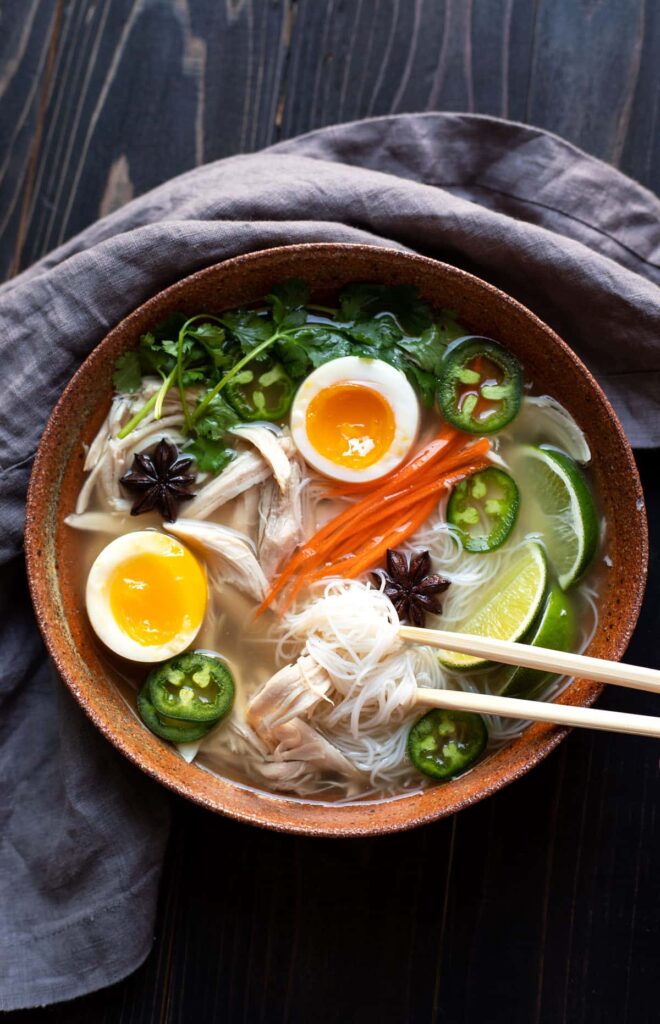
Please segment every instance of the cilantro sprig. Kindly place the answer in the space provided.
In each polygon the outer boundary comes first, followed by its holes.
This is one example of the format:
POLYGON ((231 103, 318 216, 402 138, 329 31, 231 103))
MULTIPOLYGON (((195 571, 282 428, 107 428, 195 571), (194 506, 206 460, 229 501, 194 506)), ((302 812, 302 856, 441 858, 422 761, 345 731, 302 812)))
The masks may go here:
POLYGON ((233 456, 225 441, 226 432, 240 418, 222 392, 251 363, 275 362, 296 383, 317 367, 340 356, 351 355, 380 359, 403 371, 427 407, 433 406, 442 357, 448 344, 467 333, 450 310, 437 315, 420 298, 416 288, 407 285, 389 286, 377 283, 350 284, 340 292, 338 308, 311 304, 307 287, 302 281, 290 280, 275 286, 261 307, 238 309, 217 315, 176 313, 142 336, 137 350, 118 357, 112 378, 116 390, 125 394, 138 391, 145 375, 161 376, 161 386, 119 433, 120 438, 128 436, 153 409, 156 420, 161 417, 165 398, 173 387, 178 390, 184 414, 185 431, 189 439, 185 447, 203 471, 219 473, 233 456))

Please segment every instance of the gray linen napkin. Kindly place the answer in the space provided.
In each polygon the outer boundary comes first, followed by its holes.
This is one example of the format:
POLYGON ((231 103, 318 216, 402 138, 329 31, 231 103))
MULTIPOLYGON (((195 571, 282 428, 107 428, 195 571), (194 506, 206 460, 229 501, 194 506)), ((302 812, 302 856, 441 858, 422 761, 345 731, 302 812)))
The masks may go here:
POLYGON ((94 225, 0 289, 0 340, 5 391, 0 409, 0 777, 4 780, 0 797, 0 1008, 8 1009, 65 1000, 114 982, 134 969, 149 951, 160 863, 168 831, 166 794, 129 766, 93 729, 50 671, 29 606, 21 557, 23 506, 33 453, 52 406, 77 365, 117 321, 158 290, 200 268, 237 254, 271 246, 309 241, 361 242, 411 248, 470 269, 521 299, 560 332, 596 374, 614 402, 634 445, 660 445, 660 203, 650 192, 554 136, 529 127, 472 115, 423 114, 387 117, 321 130, 253 155, 238 156, 196 169, 158 188, 94 225))

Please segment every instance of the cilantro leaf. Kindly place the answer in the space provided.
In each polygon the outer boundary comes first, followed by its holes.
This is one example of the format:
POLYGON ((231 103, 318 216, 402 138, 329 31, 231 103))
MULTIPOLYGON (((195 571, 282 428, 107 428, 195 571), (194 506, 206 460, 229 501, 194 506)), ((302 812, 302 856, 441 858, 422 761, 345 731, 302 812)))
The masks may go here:
MULTIPOLYGON (((397 343, 402 338, 402 333, 394 320, 389 316, 383 316, 370 320, 356 322, 346 330, 354 340, 363 345, 371 345, 376 349, 387 348, 397 343)), ((374 357, 379 353, 374 352, 374 357)))
POLYGON ((163 349, 162 340, 157 338, 155 332, 148 332, 141 336, 138 350, 138 354, 141 368, 143 374, 152 374, 166 377, 174 367, 176 359, 163 349))
POLYGON ((203 322, 189 328, 189 333, 198 344, 199 350, 215 370, 222 370, 229 369, 240 356, 235 347, 227 341, 225 329, 218 324, 210 322, 203 322))
POLYGON ((219 440, 223 438, 227 430, 239 422, 239 418, 236 412, 219 393, 209 403, 204 410, 204 414, 195 420, 195 431, 198 436, 214 440, 219 440))
POLYGON ((309 301, 309 289, 303 281, 296 279, 289 279, 273 287, 267 299, 272 309, 273 322, 279 329, 284 330, 300 326, 305 323, 307 318, 306 307, 309 301))
POLYGON ((121 393, 130 393, 139 390, 142 380, 142 376, 139 357, 135 350, 131 350, 120 355, 115 362, 112 379, 115 390, 121 393))
POLYGON ((350 322, 368 319, 377 313, 381 307, 385 286, 374 283, 358 283, 346 286, 341 292, 339 305, 338 318, 344 322, 350 322))
POLYGON ((441 364, 445 353, 446 345, 443 334, 435 323, 418 337, 414 338, 402 338, 398 346, 416 366, 435 375, 439 375, 441 371, 441 364))
POLYGON ((187 333, 191 335, 211 350, 221 347, 225 339, 225 330, 221 325, 208 321, 203 322, 192 325, 187 329, 187 333))
POLYGON ((290 339, 304 350, 309 364, 315 368, 329 361, 352 353, 352 347, 350 339, 345 336, 343 332, 332 330, 327 325, 310 323, 291 334, 290 339))
POLYGON ((206 372, 203 368, 193 369, 183 369, 183 386, 186 387, 193 386, 206 380, 206 372))
POLYGON ((310 369, 311 364, 306 347, 290 336, 278 340, 276 347, 277 358, 283 365, 286 371, 292 380, 298 380, 306 376, 310 369))
MULTIPOLYGON (((164 339, 160 344, 163 351, 176 359, 178 354, 178 340, 164 339)), ((188 354, 192 346, 192 339, 188 338, 184 338, 183 351, 184 355, 188 354)))
POLYGON ((339 320, 354 323, 374 319, 380 315, 388 313, 395 319, 403 334, 417 336, 432 325, 433 319, 430 307, 420 299, 417 288, 412 285, 400 285, 390 286, 374 283, 349 284, 340 295, 339 320))
POLYGON ((187 441, 183 448, 184 453, 195 459, 198 469, 202 472, 207 472, 217 475, 232 461, 236 454, 233 450, 226 447, 222 439, 215 440, 210 438, 197 437, 187 441))
POLYGON ((420 397, 423 405, 427 408, 433 408, 435 401, 437 379, 434 374, 424 371, 412 363, 408 363, 404 370, 409 381, 420 397))
POLYGON ((439 340, 446 345, 460 338, 464 337, 469 333, 466 329, 456 318, 455 310, 443 309, 440 314, 439 318, 434 322, 438 332, 439 340))
POLYGON ((267 340, 274 333, 272 321, 267 317, 253 310, 240 310, 227 312, 222 314, 223 323, 238 343, 243 353, 247 354, 260 343, 267 340))

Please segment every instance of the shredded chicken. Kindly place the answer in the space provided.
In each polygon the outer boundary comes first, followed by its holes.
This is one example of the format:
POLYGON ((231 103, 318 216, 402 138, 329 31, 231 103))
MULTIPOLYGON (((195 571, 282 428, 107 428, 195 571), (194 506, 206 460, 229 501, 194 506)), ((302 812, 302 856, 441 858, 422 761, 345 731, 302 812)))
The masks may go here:
POLYGON ((196 497, 185 507, 188 518, 205 519, 219 507, 248 489, 267 480, 273 471, 257 453, 249 451, 241 452, 218 476, 213 478, 198 492, 196 497))
POLYGON ((177 443, 182 443, 184 439, 179 429, 183 424, 183 415, 179 413, 175 415, 165 416, 158 420, 152 419, 139 426, 124 438, 119 440, 115 439, 114 444, 118 450, 125 450, 130 453, 149 447, 155 435, 165 436, 172 439, 177 439, 177 443))
POLYGON ((120 429, 124 419, 132 404, 128 399, 121 397, 113 401, 107 416, 88 449, 83 467, 86 472, 90 471, 99 461, 104 454, 107 442, 112 439, 120 429))
POLYGON ((273 481, 266 482, 260 490, 259 509, 258 557, 263 570, 268 579, 272 579, 279 565, 288 559, 302 538, 302 522, 301 489, 302 473, 299 461, 295 458, 291 463, 291 473, 284 491, 280 491, 273 481))
POLYGON ((120 480, 129 466, 128 451, 121 447, 121 443, 114 439, 109 442, 106 456, 104 460, 99 480, 100 488, 112 510, 116 512, 129 512, 132 504, 121 490, 120 480))
POLYGON ((248 723, 260 737, 271 744, 277 740, 277 732, 280 727, 295 718, 308 715, 323 700, 329 700, 328 695, 331 688, 331 681, 327 672, 309 655, 303 655, 293 664, 286 666, 273 675, 251 699, 246 709, 246 718, 248 723))
POLYGON ((248 704, 246 712, 247 724, 270 751, 264 763, 259 764, 259 772, 271 785, 281 789, 295 789, 303 786, 311 774, 326 773, 348 779, 356 779, 362 773, 335 746, 306 720, 323 700, 329 701, 328 692, 331 688, 330 676, 308 655, 302 655, 296 663, 285 667, 269 679, 248 704))
POLYGON ((268 588, 268 583, 258 562, 250 539, 234 530, 214 523, 203 522, 185 518, 167 526, 168 531, 195 547, 202 549, 212 574, 221 577, 223 584, 234 585, 256 601, 261 602, 265 596, 268 588))
POLYGON ((284 434, 277 436, 268 428, 257 425, 240 425, 233 428, 228 432, 254 446, 266 462, 271 466, 273 474, 281 491, 285 490, 291 474, 290 450, 292 446, 291 438, 284 434))
POLYGON ((360 790, 363 777, 361 771, 325 737, 309 724, 300 718, 294 718, 277 727, 271 738, 267 754, 257 764, 257 773, 275 789, 286 790, 304 790, 312 778, 318 778, 319 774, 328 776, 328 782, 338 777, 347 783, 347 795, 360 790))
POLYGON ((284 762, 294 762, 301 761, 318 770, 338 773, 348 777, 360 774, 359 770, 332 743, 306 722, 299 718, 295 718, 281 725, 276 729, 277 746, 273 752, 273 757, 284 762))
POLYGON ((113 511, 124 513, 130 509, 131 504, 121 491, 119 482, 135 453, 151 445, 155 435, 161 435, 179 445, 185 440, 180 431, 183 421, 180 403, 177 395, 178 410, 174 405, 165 406, 169 414, 158 420, 149 417, 144 423, 125 438, 119 439, 117 435, 132 413, 143 404, 146 392, 142 391, 138 396, 117 396, 112 403, 108 415, 88 448, 83 468, 88 475, 79 493, 76 505, 76 514, 80 515, 86 512, 97 485, 113 511))
POLYGON ((129 520, 123 516, 116 516, 110 513, 102 512, 86 512, 81 514, 72 513, 67 516, 64 521, 69 527, 84 531, 97 532, 118 535, 128 532, 130 528, 129 520))
MULTIPOLYGON (((272 466, 258 453, 250 450, 239 453, 236 457, 220 474, 209 481, 186 508, 187 515, 191 518, 205 519, 219 507, 255 485, 262 483, 272 475, 272 466)), ((293 446, 289 438, 283 437, 275 440, 283 456, 288 460, 293 454, 293 446)))
POLYGON ((89 505, 93 492, 100 477, 100 473, 103 468, 104 459, 102 457, 96 464, 89 473, 78 495, 76 503, 75 512, 78 515, 85 513, 89 505))
POLYGON ((269 487, 272 482, 266 481, 263 485, 247 489, 240 495, 227 508, 227 513, 223 518, 225 525, 242 533, 252 539, 256 538, 257 533, 259 497, 262 487, 269 487))

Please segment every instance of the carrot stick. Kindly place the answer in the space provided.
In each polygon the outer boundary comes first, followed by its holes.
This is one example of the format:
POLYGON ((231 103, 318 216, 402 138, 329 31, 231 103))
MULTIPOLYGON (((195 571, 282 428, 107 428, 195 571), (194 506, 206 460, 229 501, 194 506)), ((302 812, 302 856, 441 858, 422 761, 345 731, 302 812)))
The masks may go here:
MULTIPOLYGON (((369 505, 391 498, 392 484, 396 481, 396 490, 400 490, 404 482, 408 481, 425 466, 436 461, 447 449, 450 443, 461 436, 458 431, 446 427, 415 455, 413 459, 393 475, 388 483, 379 486, 363 500, 369 505)), ((333 519, 316 533, 293 557, 271 588, 262 607, 268 607, 301 565, 316 556, 320 545, 335 532, 337 528, 365 514, 365 505, 361 502, 357 502, 333 519)))
MULTIPOLYGON (((359 518, 363 518, 372 509, 395 500, 413 486, 417 486, 421 473, 431 473, 440 455, 445 455, 447 450, 446 446, 438 447, 435 439, 398 473, 391 477, 387 485, 383 485, 341 513, 315 534, 309 543, 316 546, 339 529, 359 518)), ((489 441, 479 441, 469 449, 454 455, 449 461, 450 466, 460 462, 469 457, 469 453, 478 445, 478 453, 485 453, 489 448, 489 441)))
MULTIPOLYGON (((419 487, 412 485, 394 497, 392 502, 381 501, 373 511, 367 510, 365 516, 347 523, 339 529, 329 538, 328 545, 333 552, 345 548, 347 541, 349 550, 358 546, 365 533, 373 535, 376 529, 383 528, 390 522, 396 522, 397 516, 431 495, 436 495, 447 487, 447 479, 453 471, 459 471, 464 476, 463 466, 467 464, 471 472, 485 463, 477 457, 473 463, 454 463, 448 471, 436 476, 423 486, 419 487)), ((318 557, 311 560, 310 568, 314 563, 319 564, 326 550, 318 552, 318 557)))
MULTIPOLYGON (((484 457, 489 448, 489 441, 483 440, 459 453, 442 466, 442 472, 438 475, 437 467, 433 467, 434 472, 426 474, 425 481, 416 481, 405 490, 380 500, 371 514, 367 515, 371 510, 365 508, 365 515, 360 517, 361 522, 367 518, 369 524, 376 523, 439 491, 447 486, 446 479, 453 470, 460 469, 462 475, 468 475, 464 468, 474 463, 468 472, 473 472, 484 464, 484 457)), ((356 522, 355 517, 332 534, 331 540, 339 541, 355 528, 356 522)))
MULTIPOLYGON (((328 565, 355 549, 356 543, 364 544, 365 534, 373 538, 373 529, 383 530, 388 536, 395 532, 393 525, 399 515, 426 498, 432 498, 423 518, 428 516, 436 501, 436 493, 445 487, 449 472, 461 470, 460 475, 467 475, 467 463, 472 463, 470 471, 478 468, 490 446, 487 439, 482 439, 457 451, 444 463, 445 456, 465 437, 457 431, 444 428, 414 458, 369 494, 335 517, 315 534, 293 557, 273 585, 258 610, 258 614, 269 606, 296 574, 306 578, 329 575, 328 565), (436 463, 442 458, 443 464, 440 474, 436 463)), ((295 592, 300 591, 300 579, 295 587, 295 592)))
MULTIPOLYGON (((354 521, 363 517, 366 511, 362 502, 358 502, 331 520, 297 551, 278 577, 267 596, 268 605, 284 586, 303 565, 308 569, 319 564, 323 559, 327 549, 334 541, 338 533, 342 534, 351 533, 354 528, 354 521)), ((388 502, 394 502, 403 492, 396 491, 393 495, 385 495, 380 503, 385 513, 388 507, 388 502)))
MULTIPOLYGON (((384 536, 398 537, 400 541, 411 535, 406 527, 397 526, 394 514, 404 509, 389 508, 384 522, 376 523, 371 522, 358 533, 346 538, 345 542, 334 549, 332 562, 312 573, 308 572, 304 575, 318 579, 347 568, 349 561, 347 557, 351 552, 364 546, 370 547, 370 540, 378 546, 384 536), (378 530, 378 534, 374 536, 374 529, 378 530)), ((428 499, 419 515, 413 517, 416 523, 415 529, 430 515, 437 501, 436 495, 438 491, 482 468, 485 460, 481 459, 457 467, 451 472, 443 475, 423 490, 412 488, 408 504, 418 505, 421 500, 428 499)))
POLYGON ((398 545, 408 538, 430 514, 435 504, 435 498, 427 501, 420 506, 415 514, 411 514, 404 523, 388 531, 385 535, 375 539, 362 551, 350 558, 341 559, 324 569, 313 574, 312 579, 316 580, 328 575, 334 575, 338 569, 342 575, 351 578, 377 563, 388 548, 398 545))
MULTIPOLYGON (((474 456, 485 454, 490 450, 490 443, 485 437, 456 451, 444 450, 442 460, 437 459, 430 460, 415 474, 414 478, 406 482, 392 479, 391 484, 396 484, 398 490, 407 489, 412 486, 418 487, 437 478, 438 468, 443 472, 449 467, 461 463, 474 456)), ((373 504, 377 504, 392 497, 391 493, 383 494, 384 488, 377 491, 362 500, 365 504, 371 498, 373 504)), ((328 492, 326 497, 340 497, 343 495, 328 492)), ((357 505, 362 505, 361 501, 357 505)))

